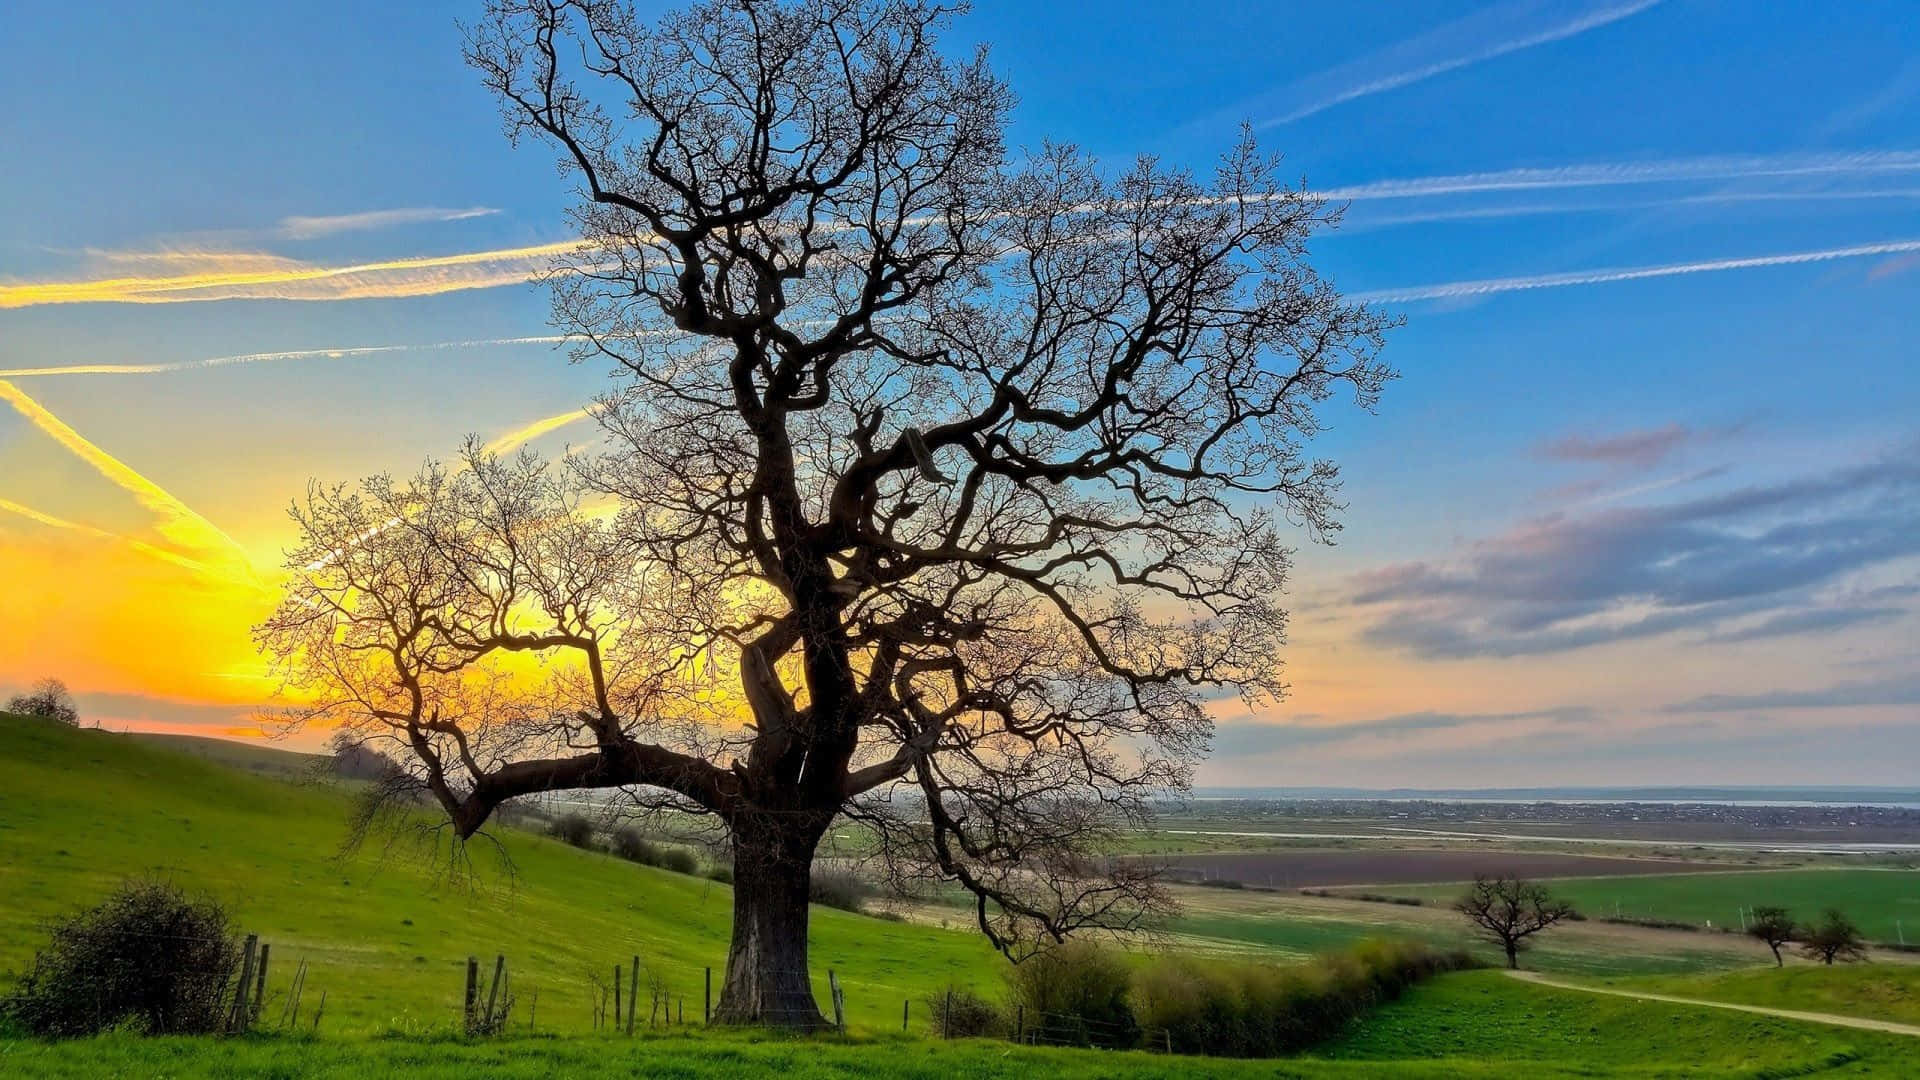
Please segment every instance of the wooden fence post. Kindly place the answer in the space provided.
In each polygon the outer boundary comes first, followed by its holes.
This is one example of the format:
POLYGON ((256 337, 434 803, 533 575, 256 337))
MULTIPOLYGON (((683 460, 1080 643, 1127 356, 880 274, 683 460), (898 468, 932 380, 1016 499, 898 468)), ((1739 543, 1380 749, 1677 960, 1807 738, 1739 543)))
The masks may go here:
POLYGON ((1017 1005, 1016 1035, 1015 1038, 1016 1043, 1024 1041, 1024 1003, 1017 1005))
POLYGON ((943 1038, 952 1038, 951 1027, 951 1016, 953 1004, 953 992, 951 988, 946 991, 944 1012, 942 1023, 942 1032, 943 1038))
POLYGON ((902 1022, 902 1031, 906 1033, 909 1029, 910 1003, 910 999, 903 999, 902 1022))
POLYGON ((470 955, 467 959, 465 975, 465 985, 463 1011, 464 1020, 463 1027, 464 1033, 471 1034, 475 1011, 477 1005, 478 983, 478 964, 477 957, 470 955))
POLYGON ((613 968, 613 984, 614 1006, 612 1028, 616 1034, 620 1031, 623 1016, 621 995, 623 974, 621 965, 615 964, 613 968))
POLYGON ((323 989, 321 998, 317 1006, 312 1023, 312 1030, 317 1033, 324 1010, 327 994, 325 990, 323 989))
POLYGON ((712 970, 710 966, 705 968, 705 999, 703 1023, 710 1023, 712 1011, 712 970))
POLYGON ((257 969, 249 1023, 257 1019, 262 1010, 267 977, 267 969, 270 946, 263 942, 259 947, 257 969))
POLYGON ((626 1034, 630 1036, 634 1033, 634 1021, 637 1010, 638 986, 638 977, 640 965, 640 959, 636 954, 632 959, 632 965, 630 973, 628 1012, 626 1027, 626 1034))
POLYGON ((495 1011, 505 967, 504 954, 497 954, 496 965, 491 983, 486 1012, 482 1022, 483 1030, 489 1033, 493 1031, 495 1023, 495 1011))
POLYGON ((229 1031, 236 1032, 245 1030, 249 1018, 248 1005, 248 994, 255 964, 255 954, 258 942, 257 934, 248 934, 245 940, 243 950, 242 965, 229 1025, 229 1031))
POLYGON ((843 1006, 843 997, 841 988, 837 981, 837 976, 833 969, 828 969, 830 993, 834 1011, 835 1025, 843 1034, 845 1029, 843 1006))

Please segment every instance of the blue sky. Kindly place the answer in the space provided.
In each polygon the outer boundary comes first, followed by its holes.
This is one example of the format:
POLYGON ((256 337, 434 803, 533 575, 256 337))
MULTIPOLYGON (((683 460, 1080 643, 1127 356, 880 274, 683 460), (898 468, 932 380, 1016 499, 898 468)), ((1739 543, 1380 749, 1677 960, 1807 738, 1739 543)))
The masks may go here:
MULTIPOLYGON (((1374 296, 1407 318, 1386 353, 1403 374, 1375 416, 1343 415, 1319 448, 1344 466, 1350 507, 1339 546, 1300 554, 1289 701, 1251 715, 1228 710, 1210 783, 1905 782, 1920 733, 1920 348, 1920 24, 1910 3, 1762 4, 1698 0, 1495 3, 979 5, 949 40, 985 43, 1020 97, 1013 142, 1073 141, 1118 168, 1137 152, 1203 170, 1246 122, 1312 186, 1351 202, 1345 227, 1319 241, 1314 258, 1350 293, 1374 296)), ((410 467, 473 431, 492 438, 579 407, 601 382, 533 339, 549 332, 527 249, 566 241, 566 191, 545 149, 507 145, 494 106, 460 61, 457 23, 478 5, 229 5, 23 8, 1 42, 0 369, 186 364, 177 372, 14 375, 0 431, 0 568, 22 583, 0 602, 0 685, 60 672, 113 721, 225 731, 264 693, 244 637, 253 595, 227 594, 137 547, 226 542, 181 523, 178 504, 264 568, 289 536, 280 511, 309 479, 410 467), (156 296, 105 282, 240 273, 268 281, 156 296), (198 365, 207 358, 345 348, 384 350, 198 365), (51 432, 49 416, 139 478, 131 479, 51 432), (290 286, 290 273, 373 263, 378 267, 290 286), (205 640, 130 658, 127 641, 205 640), (485 253, 423 266, 395 260, 485 253)), ((545 450, 587 435, 578 425, 536 441, 545 450)))

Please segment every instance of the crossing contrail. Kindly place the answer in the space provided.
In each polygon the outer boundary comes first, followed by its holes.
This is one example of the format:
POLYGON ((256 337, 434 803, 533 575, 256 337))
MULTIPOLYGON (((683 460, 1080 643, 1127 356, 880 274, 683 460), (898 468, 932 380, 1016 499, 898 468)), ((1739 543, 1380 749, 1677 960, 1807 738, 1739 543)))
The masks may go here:
POLYGON ((1377 302, 1397 302, 1457 298, 1536 289, 1606 283, 1733 270, 1799 264, 1920 251, 1920 240, 1902 240, 1820 250, 1641 267, 1601 269, 1527 276, 1481 279, 1351 293, 1353 300, 1377 302))

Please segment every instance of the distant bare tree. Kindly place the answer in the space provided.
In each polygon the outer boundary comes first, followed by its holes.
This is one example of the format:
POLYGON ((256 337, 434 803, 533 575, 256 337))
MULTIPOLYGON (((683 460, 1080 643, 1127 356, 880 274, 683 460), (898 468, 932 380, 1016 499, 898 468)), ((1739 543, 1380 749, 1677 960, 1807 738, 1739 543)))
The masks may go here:
POLYGON ((1763 942, 1770 948, 1778 966, 1784 966, 1782 946, 1795 940, 1799 933, 1799 929, 1785 908, 1774 906, 1760 906, 1753 909, 1745 930, 1749 935, 1763 942))
POLYGON ((1509 968, 1518 968, 1517 954, 1528 947, 1527 938, 1575 915, 1575 910, 1570 903, 1554 898, 1543 885, 1520 878, 1477 876, 1473 886, 1456 904, 1456 908, 1473 922, 1488 941, 1503 948, 1509 968))
POLYGON ((1209 737, 1208 696, 1277 696, 1289 557, 1282 518, 1323 539, 1336 528, 1336 469, 1307 455, 1321 403, 1342 390, 1369 407, 1391 374, 1376 358, 1389 319, 1343 299, 1305 260, 1308 236, 1335 217, 1243 141, 1205 182, 1144 159, 1115 177, 1066 146, 1010 162, 1002 142, 1011 96, 979 56, 950 61, 936 45, 952 9, 915 0, 717 0, 643 26, 622 1, 497 0, 469 36, 468 57, 504 105, 510 133, 551 143, 578 184, 584 245, 554 275, 556 322, 622 380, 596 411, 612 451, 556 470, 525 456, 502 462, 477 449, 409 480, 314 488, 299 508, 292 593, 258 635, 310 710, 392 740, 465 837, 508 799, 546 791, 621 787, 632 800, 712 814, 729 834, 734 861, 734 928, 718 1020, 820 1026, 807 968, 808 879, 818 843, 837 816, 863 824, 889 874, 950 879, 972 893, 980 929, 1011 955, 1086 927, 1133 928, 1164 907, 1165 895, 1139 863, 1086 858, 1119 828, 1144 820, 1152 793, 1183 788, 1209 737))
POLYGON ((1866 960, 1865 944, 1858 927, 1840 909, 1828 908, 1817 923, 1809 924, 1802 932, 1802 953, 1811 959, 1817 959, 1828 966, 1837 962, 1853 962, 1866 960))
POLYGON ((47 678, 37 682, 29 693, 14 696, 7 702, 6 712, 49 719, 72 726, 78 726, 79 714, 71 693, 63 682, 54 678, 47 678))

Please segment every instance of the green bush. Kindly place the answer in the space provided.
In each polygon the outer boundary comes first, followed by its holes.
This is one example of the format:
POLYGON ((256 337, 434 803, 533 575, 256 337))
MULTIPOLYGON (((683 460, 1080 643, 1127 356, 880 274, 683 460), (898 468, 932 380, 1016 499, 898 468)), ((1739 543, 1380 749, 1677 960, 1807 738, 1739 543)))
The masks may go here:
POLYGON ((1026 957, 1008 969, 1007 976, 1012 1001, 1024 1009, 1025 1038, 1036 1043, 1124 1048, 1137 1044, 1140 1032, 1129 1002, 1130 971, 1122 957, 1087 940, 1072 940, 1026 957))
POLYGON ((1184 1053, 1245 1057, 1267 1057, 1300 1052, 1339 1034, 1352 1020, 1397 997, 1409 986, 1440 973, 1474 966, 1464 951, 1443 951, 1419 944, 1373 941, 1341 952, 1325 954, 1299 966, 1237 965, 1185 957, 1168 957, 1135 974, 1133 1002, 1148 1045, 1184 1053))
POLYGON ((991 1037, 1007 1035, 1011 1027, 1004 1010, 987 998, 966 987, 951 986, 944 991, 929 995, 924 1001, 935 1032, 946 1038, 991 1037))
POLYGON ((593 848, 594 828, 590 819, 580 812, 568 812, 553 821, 549 828, 550 835, 574 847, 588 849, 593 848))
POLYGON ((611 852, 620 858, 647 865, 657 865, 661 857, 661 848, 646 838, 640 830, 630 825, 614 831, 611 840, 611 852))
POLYGON ((872 892, 868 883, 852 870, 833 866, 816 866, 812 872, 809 884, 809 898, 812 903, 863 914, 865 902, 872 892))
POLYGON ((693 851, 683 847, 672 846, 664 849, 661 853, 660 859, 655 865, 673 872, 689 875, 697 874, 700 869, 700 861, 693 851))
POLYGON ((83 1036, 125 1026, 143 1034, 202 1034, 220 1031, 240 957, 226 910, 213 900, 191 897, 169 882, 135 881, 124 884, 102 904, 70 916, 51 927, 49 944, 37 953, 32 968, 0 1004, 0 1019, 32 1035, 51 1038, 83 1036))

